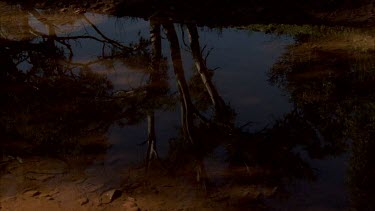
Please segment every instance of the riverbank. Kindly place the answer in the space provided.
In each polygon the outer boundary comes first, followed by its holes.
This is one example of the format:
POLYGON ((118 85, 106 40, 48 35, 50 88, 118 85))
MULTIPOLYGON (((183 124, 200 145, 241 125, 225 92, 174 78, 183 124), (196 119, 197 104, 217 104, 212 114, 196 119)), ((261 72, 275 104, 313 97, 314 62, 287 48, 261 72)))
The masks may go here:
POLYGON ((252 24, 307 24, 337 26, 371 27, 375 25, 375 5, 370 1, 363 1, 354 5, 341 3, 321 3, 317 2, 309 3, 299 3, 292 0, 286 0, 281 2, 272 0, 261 2, 252 1, 248 2, 238 1, 231 2, 221 1, 191 1, 187 2, 183 1, 149 1, 109 0, 97 2, 93 1, 37 1, 17 1, 19 2, 10 1, 9 4, 18 4, 24 9, 28 9, 57 10, 63 13, 69 12, 82 13, 93 13, 106 14, 120 17, 127 16, 148 19, 153 18, 171 20, 175 22, 185 23, 194 22, 201 25, 216 26, 234 26, 252 24))

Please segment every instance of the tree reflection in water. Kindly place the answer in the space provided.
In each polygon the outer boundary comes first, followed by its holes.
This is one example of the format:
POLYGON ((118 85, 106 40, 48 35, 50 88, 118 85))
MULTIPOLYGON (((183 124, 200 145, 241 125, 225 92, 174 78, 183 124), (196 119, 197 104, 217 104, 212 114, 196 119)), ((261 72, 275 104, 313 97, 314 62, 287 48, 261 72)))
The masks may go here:
MULTIPOLYGON (((309 163, 300 153, 307 152, 309 157, 320 159, 341 154, 347 150, 347 139, 352 141, 349 176, 349 185, 352 192, 352 203, 355 208, 372 210, 373 205, 366 202, 373 197, 371 174, 373 121, 372 84, 373 57, 363 62, 364 54, 358 57, 342 54, 332 61, 330 52, 312 52, 310 56, 295 61, 292 50, 298 50, 298 45, 292 46, 279 63, 275 64, 269 75, 271 83, 277 85, 291 96, 294 106, 291 112, 262 130, 254 132, 246 132, 246 127, 236 125, 236 112, 221 96, 212 79, 215 72, 207 66, 199 40, 199 31, 197 25, 190 23, 181 25, 182 30, 189 35, 189 50, 194 63, 193 76, 188 79, 183 65, 179 38, 173 21, 153 16, 149 22, 150 40, 140 36, 138 42, 126 45, 109 37, 83 14, 75 14, 70 23, 80 22, 91 28, 96 34, 62 34, 57 32, 61 19, 45 18, 51 15, 46 11, 30 9, 26 12, 17 7, 10 7, 9 11, 15 10, 20 17, 17 26, 1 23, 0 60, 2 67, 0 78, 1 116, 0 120, 1 146, 6 154, 18 153, 23 156, 42 155, 69 156, 73 154, 100 154, 106 151, 106 135, 109 128, 115 124, 125 126, 134 125, 147 120, 147 147, 144 166, 149 180, 158 180, 153 176, 162 173, 164 178, 188 178, 195 181, 189 185, 201 184, 204 191, 215 200, 223 196, 230 199, 229 205, 237 207, 253 205, 275 195, 287 195, 286 186, 296 179, 314 180, 316 175, 309 163), (157 146, 156 112, 163 110, 173 110, 176 104, 180 104, 181 122, 179 135, 171 140, 167 156, 159 156, 157 146), (138 68, 147 79, 138 86, 127 90, 116 90, 107 75, 94 70, 98 66, 111 67, 118 63, 138 68), (71 43, 88 39, 102 44, 102 51, 99 56, 85 63, 74 61, 75 53, 71 43), (223 168, 220 172, 214 172, 209 160, 219 149, 223 168), (168 60, 170 56, 177 88, 178 100, 171 89, 168 71, 168 60), (22 152, 11 144, 20 139, 32 146, 26 151, 22 152), (31 25, 30 18, 36 19, 45 27, 44 31, 31 25), (162 43, 165 36, 170 55, 163 55, 162 43), (370 176, 363 180, 365 174, 370 176)), ((308 42, 302 38, 298 42, 308 42)))
MULTIPOLYGON (((1 46, 1 59, 4 68, 1 75, 2 87, 2 129, 8 135, 27 139, 45 144, 52 144, 53 148, 60 150, 59 146, 53 146, 72 140, 71 145, 75 146, 74 139, 80 136, 84 136, 90 133, 105 133, 110 125, 117 120, 124 118, 130 122, 137 120, 142 111, 133 108, 146 98, 143 94, 136 95, 131 92, 143 92, 144 86, 134 90, 113 90, 112 84, 104 75, 93 72, 91 66, 95 63, 108 65, 115 62, 115 58, 119 60, 131 57, 137 58, 142 52, 138 49, 125 46, 102 35, 100 39, 93 36, 69 36, 63 37, 56 35, 54 23, 44 23, 50 34, 39 34, 20 40, 10 40, 2 37, 1 46), (73 52, 71 48, 71 43, 83 39, 92 39, 103 44, 103 49, 108 46, 113 52, 108 56, 103 53, 96 61, 92 61, 85 64, 72 62, 73 52), (136 112, 128 112, 132 109, 136 112)), ((29 32, 36 31, 25 21, 21 28, 29 28, 29 32)), ((38 17, 39 12, 34 11, 33 15, 38 17)), ((13 37, 17 37, 18 30, 13 37)), ((52 149, 47 146, 48 152, 52 149)))
MULTIPOLYGON (((333 45, 325 44, 324 40, 332 40, 333 33, 320 33, 313 35, 297 36, 297 41, 272 69, 269 74, 271 82, 283 89, 290 95, 296 111, 297 118, 303 120, 311 128, 317 131, 321 142, 325 144, 323 149, 318 149, 313 146, 309 152, 312 157, 320 158, 325 155, 338 155, 346 151, 350 154, 346 179, 350 195, 351 206, 355 210, 374 210, 375 206, 371 198, 374 198, 374 183, 370 178, 375 174, 371 165, 374 159, 371 152, 374 148, 373 134, 374 128, 373 120, 374 108, 374 78, 375 62, 374 46, 368 44, 366 39, 353 43, 342 38, 353 36, 357 31, 341 31, 342 35, 337 37, 333 42, 337 42, 341 48, 332 48, 333 45)), ((365 37, 367 32, 362 32, 365 37)))

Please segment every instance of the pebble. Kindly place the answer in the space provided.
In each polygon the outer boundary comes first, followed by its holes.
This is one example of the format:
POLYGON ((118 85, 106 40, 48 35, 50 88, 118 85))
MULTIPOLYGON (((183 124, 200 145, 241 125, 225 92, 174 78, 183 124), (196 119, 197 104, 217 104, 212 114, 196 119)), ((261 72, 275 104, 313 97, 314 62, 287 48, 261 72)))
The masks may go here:
POLYGON ((110 203, 117 198, 120 197, 122 192, 121 191, 116 189, 111 189, 113 190, 110 190, 102 194, 100 201, 101 203, 106 204, 110 203))
POLYGON ((39 195, 42 193, 40 191, 34 190, 31 190, 27 191, 23 194, 30 197, 34 197, 39 195))
POLYGON ((136 199, 132 197, 127 197, 127 198, 123 205, 122 205, 125 210, 130 211, 140 211, 140 209, 135 201, 136 201, 136 199))
POLYGON ((84 197, 78 200, 78 201, 81 206, 82 206, 88 203, 89 201, 90 200, 86 197, 84 197))

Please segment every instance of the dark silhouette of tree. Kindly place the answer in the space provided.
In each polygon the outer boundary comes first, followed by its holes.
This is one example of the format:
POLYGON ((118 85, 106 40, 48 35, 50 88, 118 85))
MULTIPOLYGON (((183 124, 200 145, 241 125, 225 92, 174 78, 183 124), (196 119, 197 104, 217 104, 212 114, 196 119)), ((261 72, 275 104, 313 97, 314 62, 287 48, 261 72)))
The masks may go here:
MULTIPOLYGON (((44 24, 48 30, 48 35, 35 30, 26 19, 18 25, 22 29, 26 29, 33 34, 22 40, 1 39, 0 48, 1 59, 4 66, 1 72, 1 79, 2 115, 0 123, 2 131, 10 136, 28 140, 48 151, 54 152, 46 149, 68 150, 80 148, 76 142, 79 138, 95 133, 104 134, 110 125, 120 121, 126 124, 133 124, 140 121, 145 117, 150 103, 145 94, 146 86, 137 88, 133 90, 114 90, 112 84, 105 75, 96 73, 91 70, 92 65, 109 62, 121 61, 125 63, 130 63, 132 59, 144 54, 148 46, 146 42, 130 47, 124 45, 106 36, 84 16, 80 17, 89 24, 100 37, 89 35, 60 36, 56 34, 55 29, 59 24, 46 19, 40 11, 31 10, 30 14, 44 24), (96 60, 85 63, 78 63, 72 62, 73 52, 70 42, 83 39, 92 39, 112 49, 112 55, 102 55, 96 60), (66 147, 56 147, 62 144, 66 147)), ((12 31, 2 37, 17 37, 17 32, 12 31)))

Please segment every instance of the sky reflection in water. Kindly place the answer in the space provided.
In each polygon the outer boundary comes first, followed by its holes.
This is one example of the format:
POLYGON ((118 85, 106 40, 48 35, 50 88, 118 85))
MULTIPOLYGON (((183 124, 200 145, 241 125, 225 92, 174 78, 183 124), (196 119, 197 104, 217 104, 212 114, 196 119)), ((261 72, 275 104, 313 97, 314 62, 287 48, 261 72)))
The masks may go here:
MULTIPOLYGON (((289 34, 265 33, 258 29, 212 28, 175 24, 171 21, 160 22, 129 18, 118 18, 94 14, 77 15, 81 18, 71 24, 56 24, 54 18, 25 15, 30 29, 18 32, 11 27, 27 27, 20 22, 18 26, 2 27, 9 35, 1 38, 1 62, 7 70, 2 76, 1 95, 7 100, 2 106, 1 136, 6 140, 22 140, 30 143, 25 153, 17 154, 10 141, 3 141, 3 156, 44 156, 48 147, 57 148, 56 155, 64 158, 89 154, 87 163, 79 168, 88 175, 99 180, 108 187, 123 186, 125 169, 147 170, 149 174, 165 172, 164 176, 185 178, 191 186, 203 185, 203 190, 220 193, 230 200, 229 208, 261 204, 258 208, 295 209, 326 209, 341 210, 350 206, 361 207, 363 202, 351 196, 363 187, 357 182, 369 164, 361 142, 371 138, 372 125, 369 116, 372 110, 371 73, 373 66, 371 48, 362 50, 361 41, 354 48, 349 40, 340 38, 360 35, 356 30, 340 31, 333 35, 331 29, 320 29, 321 34, 289 34), (327 37, 338 43, 341 49, 323 44, 327 37), (348 140, 355 142, 352 155, 348 140), (91 146, 92 142, 104 145, 91 146), (196 29, 200 37, 193 34, 196 29)), ((12 172, 8 168, 3 179, 12 172)), ((365 198, 372 195, 363 191, 365 198)), ((12 195, 4 191, 1 195, 12 195)), ((12 186, 4 181, 5 186, 12 186)))

